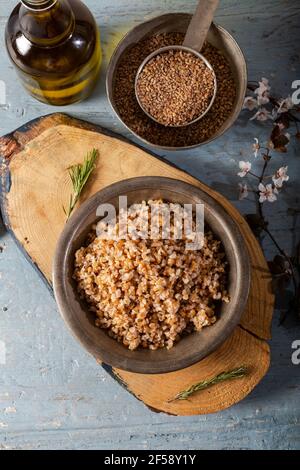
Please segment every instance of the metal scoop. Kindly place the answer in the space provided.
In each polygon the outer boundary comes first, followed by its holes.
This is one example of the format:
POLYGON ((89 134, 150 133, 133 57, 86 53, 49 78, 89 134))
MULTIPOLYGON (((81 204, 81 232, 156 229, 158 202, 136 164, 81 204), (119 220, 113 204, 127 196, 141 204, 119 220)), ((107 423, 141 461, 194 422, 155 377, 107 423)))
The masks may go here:
POLYGON ((182 127, 196 122, 202 118, 210 109, 215 99, 217 90, 217 82, 214 70, 209 62, 200 52, 206 39, 210 27, 216 10, 220 0, 200 0, 195 13, 192 18, 185 36, 185 38, 182 46, 178 45, 167 46, 159 49, 147 56, 140 66, 137 72, 135 82, 135 95, 141 109, 153 120, 161 124, 162 124, 150 114, 147 111, 143 106, 138 95, 138 83, 139 77, 145 66, 148 62, 158 55, 171 50, 179 50, 188 52, 194 55, 205 63, 208 68, 212 71, 214 80, 214 92, 209 104, 203 113, 191 121, 182 125, 174 125, 170 127, 182 127))

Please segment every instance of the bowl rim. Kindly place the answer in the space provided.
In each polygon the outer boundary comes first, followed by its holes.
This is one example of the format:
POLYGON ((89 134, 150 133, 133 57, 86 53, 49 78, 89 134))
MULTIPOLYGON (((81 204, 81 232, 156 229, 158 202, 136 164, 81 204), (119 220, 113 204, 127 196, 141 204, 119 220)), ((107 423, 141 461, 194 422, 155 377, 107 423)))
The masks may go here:
POLYGON ((127 130, 140 141, 154 149, 159 149, 169 151, 179 151, 195 149, 212 142, 216 139, 220 137, 233 126, 241 111, 242 110, 247 90, 248 76, 248 70, 245 55, 236 40, 224 27, 213 21, 211 27, 214 27, 220 31, 231 40, 242 60, 241 66, 243 70, 243 74, 244 78, 243 83, 243 93, 241 93, 241 98, 236 104, 235 110, 231 117, 232 121, 230 125, 222 130, 219 134, 214 136, 203 142, 187 146, 178 146, 178 147, 159 145, 153 143, 142 137, 130 128, 122 119, 114 102, 113 93, 113 87, 110 88, 110 80, 113 81, 114 69, 114 63, 120 47, 123 42, 140 27, 150 24, 154 21, 170 16, 188 15, 192 17, 192 13, 182 12, 174 12, 156 16, 131 28, 120 40, 114 50, 110 58, 106 72, 105 83, 106 95, 111 108, 118 119, 127 130))
POLYGON ((206 357, 226 341, 239 323, 249 297, 251 277, 251 269, 249 253, 238 225, 229 215, 219 202, 199 188, 195 186, 173 178, 157 177, 137 177, 127 179, 110 185, 99 191, 81 205, 74 213, 66 224, 59 238, 57 245, 53 262, 52 277, 54 294, 60 314, 74 337, 79 341, 84 348, 98 360, 113 367, 137 373, 150 374, 171 372, 191 366, 206 357), (171 358, 161 361, 144 361, 135 357, 131 359, 122 357, 114 351, 109 351, 101 345, 101 340, 96 344, 91 338, 84 334, 72 312, 72 308, 67 301, 67 289, 66 268, 68 260, 67 254, 76 234, 76 230, 80 230, 84 217, 88 217, 92 209, 95 210, 94 203, 100 204, 101 199, 105 201, 120 194, 126 194, 126 189, 152 189, 164 183, 178 193, 178 183, 190 191, 195 191, 205 204, 213 204, 213 209, 225 220, 228 233, 236 238, 233 246, 237 247, 238 253, 234 255, 237 265, 238 277, 237 286, 240 300, 236 307, 234 312, 221 330, 221 334, 216 335, 205 350, 191 353, 180 359, 175 361, 171 358))
POLYGON ((170 51, 184 51, 194 55, 198 60, 202 61, 211 72, 213 76, 214 86, 214 90, 209 104, 202 114, 198 116, 191 121, 186 124, 182 125, 170 125, 170 127, 184 127, 188 125, 191 125, 200 120, 208 113, 212 106, 215 100, 218 88, 217 83, 215 72, 212 66, 208 60, 199 52, 194 50, 188 46, 178 45, 171 46, 165 46, 158 49, 147 56, 141 64, 136 74, 135 83, 135 93, 136 99, 140 107, 143 111, 151 119, 156 123, 160 124, 158 120, 152 116, 144 107, 140 99, 138 92, 138 83, 141 73, 151 60, 160 55, 170 51))

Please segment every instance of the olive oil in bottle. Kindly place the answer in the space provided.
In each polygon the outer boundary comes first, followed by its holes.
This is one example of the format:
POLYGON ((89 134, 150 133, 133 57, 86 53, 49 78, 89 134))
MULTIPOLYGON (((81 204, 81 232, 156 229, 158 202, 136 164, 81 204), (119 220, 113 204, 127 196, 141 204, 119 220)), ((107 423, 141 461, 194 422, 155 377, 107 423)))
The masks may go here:
POLYGON ((93 89, 98 77, 102 58, 99 31, 92 15, 88 8, 79 0, 22 0, 14 9, 8 21, 6 29, 6 46, 10 57, 26 90, 34 97, 43 102, 54 105, 67 105, 85 99, 93 89))

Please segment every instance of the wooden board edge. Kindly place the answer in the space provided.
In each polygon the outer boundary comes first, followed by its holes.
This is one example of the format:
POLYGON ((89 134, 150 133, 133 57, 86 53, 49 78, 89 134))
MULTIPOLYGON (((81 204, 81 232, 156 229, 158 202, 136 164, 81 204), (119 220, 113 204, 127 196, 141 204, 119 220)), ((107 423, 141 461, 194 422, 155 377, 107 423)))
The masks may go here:
MULTIPOLYGON (((7 207, 6 195, 9 191, 10 182, 9 163, 11 158, 19 153, 24 147, 27 144, 50 126, 54 127, 62 125, 67 125, 103 134, 134 146, 142 150, 158 160, 172 167, 197 181, 206 188, 206 184, 200 181, 186 170, 182 169, 175 164, 156 154, 152 151, 135 142, 115 132, 96 124, 81 120, 65 113, 56 112, 35 118, 17 129, 0 138, 0 172, 4 173, 0 179, 0 212, 2 212, 4 223, 8 231, 11 233, 22 253, 35 269, 46 284, 48 288, 52 289, 51 284, 51 280, 47 279, 37 264, 28 254, 22 244, 18 241, 13 232, 9 219, 7 207)), ((252 240, 255 245, 255 249, 260 252, 262 258, 264 258, 261 246, 256 238, 253 234, 246 220, 243 218, 243 224, 252 236, 252 240)), ((271 322, 270 320, 267 332, 259 337, 265 340, 271 339, 271 322)), ((219 193, 209 188, 211 195, 218 200, 226 199, 219 193)), ((243 217, 241 214, 230 201, 228 201, 234 214, 238 217, 243 217)), ((241 325, 251 334, 255 334, 245 325, 241 325)), ((268 269, 267 262, 265 262, 266 271, 268 269)))
MULTIPOLYGON (((262 349, 265 349, 265 353, 267 358, 265 365, 257 381, 253 382, 251 386, 247 388, 243 395, 238 398, 236 402, 223 403, 214 409, 210 411, 187 413, 178 412, 176 413, 170 411, 170 410, 163 407, 164 402, 162 402, 162 407, 160 408, 155 407, 143 400, 142 396, 136 395, 134 391, 131 388, 130 384, 122 377, 118 371, 113 368, 105 366, 105 368, 111 377, 115 379, 118 383, 118 384, 124 388, 139 401, 140 401, 148 408, 152 411, 159 413, 163 413, 168 415, 177 416, 207 415, 212 414, 223 411, 236 405, 246 398, 256 387, 263 379, 269 370, 271 358, 271 354, 270 347, 267 341, 261 339, 253 335, 246 330, 238 326, 235 328, 243 330, 245 334, 253 338, 261 344, 262 349)), ((212 388, 216 386, 217 385, 213 385, 212 388)), ((231 382, 234 384, 234 381, 231 382)))
POLYGON ((109 376, 117 382, 119 386, 126 390, 131 395, 145 406, 151 411, 157 413, 162 413, 173 416, 178 416, 175 414, 171 413, 160 410, 151 406, 147 404, 131 390, 129 384, 127 384, 113 367, 98 360, 96 360, 97 363, 101 365, 101 366, 109 376))
POLYGON ((38 265, 31 257, 16 236, 13 230, 8 216, 6 195, 9 191, 11 183, 11 179, 8 164, 0 154, 0 216, 7 231, 12 238, 17 247, 26 260, 27 260, 37 273, 43 282, 46 286, 49 292, 53 295, 52 285, 51 284, 41 270, 38 265))
MULTIPOLYGON (((26 144, 27 144, 50 126, 54 127, 62 125, 67 125, 99 133, 125 142, 133 145, 149 153, 153 156, 165 161, 163 158, 158 156, 154 153, 145 149, 144 147, 113 131, 100 125, 85 121, 65 113, 58 112, 45 115, 32 119, 15 130, 1 137, 0 138, 0 155, 4 160, 9 161, 13 156, 22 151, 26 144)), ((177 168, 176 166, 170 163, 173 166, 177 168)))
MULTIPOLYGON (((0 209, 5 227, 11 236, 23 255, 34 268, 47 287, 53 297, 53 292, 51 283, 45 276, 33 259, 29 256, 24 247, 16 237, 11 227, 7 210, 6 195, 9 191, 11 182, 10 181, 9 162, 11 158, 22 150, 24 146, 42 132, 46 123, 52 120, 52 124, 57 126, 66 124, 103 134, 130 144, 139 148, 164 163, 197 180, 195 176, 171 162, 127 138, 97 124, 89 123, 63 113, 52 113, 47 115, 36 118, 23 125, 14 131, 0 138, 0 200, 0 209), (26 134, 25 139, 23 134, 26 134)), ((121 379, 113 368, 105 364, 101 364, 105 371, 136 398, 141 401, 141 399, 132 393, 128 385, 121 379)), ((166 413, 165 411, 156 409, 142 402, 153 411, 166 413)), ((255 237, 253 236, 259 250, 262 250, 255 237)), ((244 328, 248 334, 255 336, 252 332, 244 328)), ((219 194, 215 191, 211 190, 212 194, 219 194)), ((235 211, 240 215, 237 209, 232 205, 235 211)), ((269 338, 257 338, 263 341, 269 338)))

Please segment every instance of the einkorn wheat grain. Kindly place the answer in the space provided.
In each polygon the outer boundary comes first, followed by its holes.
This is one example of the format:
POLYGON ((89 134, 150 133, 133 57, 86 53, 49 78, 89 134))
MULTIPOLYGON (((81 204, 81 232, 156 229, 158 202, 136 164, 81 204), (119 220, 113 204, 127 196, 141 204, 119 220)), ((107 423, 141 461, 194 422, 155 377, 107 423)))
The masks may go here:
POLYGON ((114 81, 114 98, 115 104, 124 123, 134 132, 154 145, 176 147, 196 145, 209 139, 219 130, 232 113, 236 95, 236 87, 229 63, 222 53, 210 44, 206 43, 201 51, 213 67, 217 81, 217 93, 212 107, 202 119, 195 123, 182 127, 167 127, 156 123, 142 111, 135 97, 135 80, 138 69, 143 61, 147 56, 161 47, 173 45, 182 45, 185 35, 181 33, 165 33, 147 38, 128 49, 123 55, 116 70, 114 81))
MULTIPOLYGON (((90 309, 96 316, 96 325, 107 330, 108 334, 132 350, 139 347, 153 349, 165 347, 170 349, 183 333, 190 333, 211 325, 217 320, 216 307, 220 301, 229 302, 229 297, 226 289, 228 278, 226 257, 221 244, 208 229, 204 235, 204 244, 201 250, 187 250, 185 238, 177 239, 173 236, 164 240, 161 229, 159 235, 153 239, 136 237, 134 231, 129 233, 125 239, 118 240, 104 239, 91 233, 88 246, 80 248, 75 255, 75 268, 74 275, 80 295, 88 302, 90 309)), ((152 207, 148 217, 150 231, 152 208, 157 209, 162 200, 143 202, 143 207, 152 207)), ((128 220, 134 221, 141 216, 141 209, 129 208, 128 220)), ((176 233, 176 222, 172 219, 170 225, 170 234, 176 233)), ((185 209, 178 207, 176 209, 178 216, 185 209)))
POLYGON ((208 108, 211 102, 214 92, 215 85, 213 72, 202 59, 189 52, 180 50, 171 50, 161 53, 150 60, 144 67, 139 75, 137 83, 137 95, 144 110, 157 121, 164 126, 184 126, 190 123, 195 119, 201 116, 208 108))

